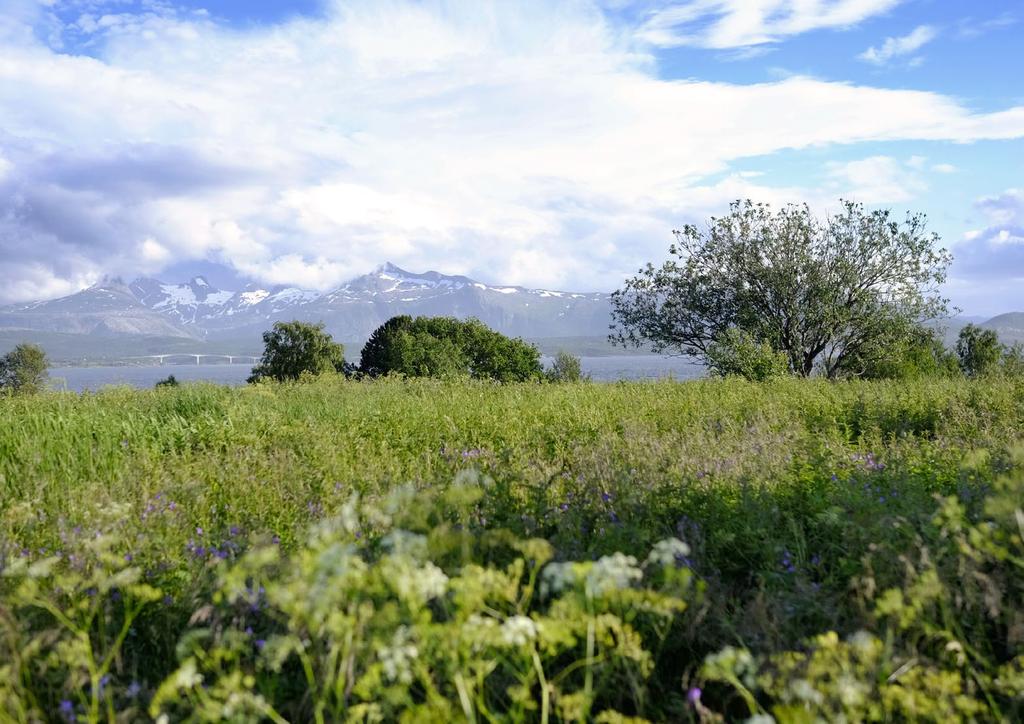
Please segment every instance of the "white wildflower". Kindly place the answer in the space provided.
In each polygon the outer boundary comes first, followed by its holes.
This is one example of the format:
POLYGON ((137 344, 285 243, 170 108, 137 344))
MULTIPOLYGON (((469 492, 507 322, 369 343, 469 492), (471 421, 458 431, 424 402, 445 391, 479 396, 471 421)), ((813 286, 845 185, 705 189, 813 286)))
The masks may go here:
POLYGON ((859 630, 848 639, 850 645, 862 655, 868 655, 875 647, 877 640, 873 635, 863 630, 859 630))
POLYGON ((642 579, 643 574, 635 557, 617 552, 609 556, 604 556, 594 563, 587 576, 587 591, 592 595, 601 595, 609 591, 627 588, 642 579))
POLYGON ((176 689, 180 691, 188 691, 198 686, 202 683, 203 679, 202 675, 198 673, 196 663, 194 659, 188 659, 182 665, 174 674, 174 684, 176 689))
POLYGON ((462 626, 462 637, 469 642, 473 651, 478 652, 493 642, 498 631, 498 623, 492 618, 473 613, 469 616, 462 626))
POLYGON ((427 549, 427 540, 424 535, 402 530, 394 530, 382 539, 382 545, 393 554, 399 556, 406 556, 417 560, 421 560, 426 557, 427 549))
POLYGON ((439 568, 431 562, 427 562, 417 569, 403 561, 404 565, 399 564, 393 567, 390 572, 390 576, 400 597, 424 602, 443 596, 447 590, 448 576, 439 568))
POLYGON ((537 625, 531 618, 520 615, 516 615, 506 620, 501 627, 501 634, 502 640, 506 645, 513 646, 522 646, 536 638, 537 634, 537 625))
POLYGON ((842 674, 837 681, 837 689, 840 699, 845 706, 851 708, 856 707, 863 703, 870 692, 870 688, 866 684, 847 674, 842 674))
POLYGON ((663 567, 675 567, 681 559, 687 557, 690 553, 690 548, 686 543, 676 538, 672 537, 658 542, 653 547, 645 562, 646 565, 655 565, 663 567))
POLYGON ((409 630, 407 626, 400 626, 394 633, 390 645, 377 648, 377 655, 386 678, 404 684, 410 684, 413 678, 411 664, 418 656, 418 648, 410 641, 409 630))
POLYGON ((540 592, 543 597, 559 593, 574 586, 576 582, 575 564, 571 562, 563 563, 551 562, 542 571, 540 592))
POLYGON ((797 679, 790 683, 789 689, 791 694, 799 700, 810 703, 819 704, 824 700, 823 695, 812 686, 812 684, 805 679, 797 679))

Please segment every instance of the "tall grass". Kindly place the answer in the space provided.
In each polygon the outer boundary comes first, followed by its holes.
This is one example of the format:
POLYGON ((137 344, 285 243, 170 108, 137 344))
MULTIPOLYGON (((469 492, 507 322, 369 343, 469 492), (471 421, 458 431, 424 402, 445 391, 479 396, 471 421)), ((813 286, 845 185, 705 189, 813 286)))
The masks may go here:
POLYGON ((758 385, 735 381, 551 385, 387 380, 357 383, 326 377, 311 383, 226 388, 206 385, 0 399, 0 557, 0 620, 15 687, 0 690, 14 703, 0 714, 29 722, 40 713, 98 719, 153 715, 214 720, 234 695, 239 719, 388 718, 414 709, 426 718, 576 719, 627 713, 655 720, 757 715, 879 718, 1010 715, 1021 710, 1013 664, 1021 654, 1019 539, 1012 504, 1024 419, 1024 384, 1015 380, 846 383, 786 380, 758 385), (349 590, 343 597, 320 593, 338 611, 372 606, 376 623, 328 625, 293 600, 297 591, 322 590, 324 576, 349 590), (414 607, 389 581, 434 567, 448 583, 414 607), (541 596, 539 581, 561 561, 579 561, 560 596, 541 596), (472 615, 510 628, 513 645, 482 629, 458 644, 472 615), (685 543, 662 574, 644 562, 667 541, 685 543), (913 659, 913 682, 895 693, 877 684, 913 659), (66 637, 79 643, 66 666, 39 663, 66 637), (591 566, 612 576, 620 593, 594 592, 591 566), (393 548, 395 531, 425 536, 414 553, 393 548), (271 662, 254 640, 275 642, 282 654, 271 662), (964 661, 934 654, 935 642, 964 653, 964 661), (358 576, 340 573, 337 542, 358 576), (850 701, 888 701, 875 711, 850 701), (410 660, 423 666, 388 678, 410 660), (273 600, 253 598, 261 582, 273 600), (345 650, 350 670, 334 665, 345 650))

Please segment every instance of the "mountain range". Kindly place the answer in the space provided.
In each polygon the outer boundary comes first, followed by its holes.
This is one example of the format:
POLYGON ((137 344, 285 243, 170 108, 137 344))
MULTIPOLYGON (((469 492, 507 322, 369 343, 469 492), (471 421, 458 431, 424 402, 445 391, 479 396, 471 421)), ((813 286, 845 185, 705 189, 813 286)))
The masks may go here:
MULTIPOLYGON (((177 285, 146 276, 127 283, 119 278, 108 278, 84 290, 62 298, 0 308, 0 354, 22 340, 41 344, 53 360, 99 361, 175 352, 214 354, 258 354, 261 349, 260 334, 279 320, 323 321, 334 338, 346 342, 350 354, 354 354, 377 326, 396 314, 475 317, 502 333, 534 340, 545 353, 564 348, 582 354, 613 354, 606 340, 610 319, 610 295, 488 285, 466 277, 433 272, 413 273, 387 263, 328 292, 317 292, 293 287, 248 285, 239 291, 219 290, 200 275, 177 285)), ((987 319, 955 318, 944 323, 946 341, 952 345, 960 328, 969 321, 997 331, 1004 343, 1024 342, 1024 312, 1014 312, 987 319)))
POLYGON ((58 335, 66 342, 79 335, 115 341, 136 338, 176 339, 203 342, 230 340, 258 340, 261 333, 280 320, 322 321, 337 340, 362 341, 386 319, 399 314, 475 317, 504 334, 532 338, 606 336, 610 319, 610 294, 584 293, 488 285, 463 276, 451 276, 436 272, 410 273, 389 262, 332 290, 323 293, 291 287, 263 287, 252 284, 236 292, 214 288, 202 275, 176 285, 145 277, 126 282, 119 278, 108 278, 84 290, 62 298, 0 308, 0 331, 58 335))

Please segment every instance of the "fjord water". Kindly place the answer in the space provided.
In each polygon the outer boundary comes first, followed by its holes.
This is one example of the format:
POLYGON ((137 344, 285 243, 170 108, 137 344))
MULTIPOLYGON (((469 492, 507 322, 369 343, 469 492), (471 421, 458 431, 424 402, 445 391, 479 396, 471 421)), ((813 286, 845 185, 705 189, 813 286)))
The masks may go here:
MULTIPOLYGON (((51 383, 54 388, 72 391, 96 390, 109 385, 125 385, 142 388, 152 387, 158 381, 172 374, 180 382, 205 381, 229 385, 243 385, 252 370, 252 364, 170 364, 166 365, 124 366, 61 367, 50 369, 51 383)), ((658 379, 671 376, 677 379, 691 379, 703 375, 703 368, 684 358, 649 355, 614 355, 612 356, 581 357, 582 369, 596 381, 607 382, 622 380, 658 379)), ((546 366, 552 361, 548 358, 543 358, 546 366)))

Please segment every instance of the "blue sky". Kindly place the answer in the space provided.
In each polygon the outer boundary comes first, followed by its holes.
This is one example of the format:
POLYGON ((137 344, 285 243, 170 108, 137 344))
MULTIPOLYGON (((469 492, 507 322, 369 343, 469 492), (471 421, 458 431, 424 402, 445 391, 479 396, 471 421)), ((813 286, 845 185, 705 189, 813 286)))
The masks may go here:
POLYGON ((735 197, 779 203, 805 202, 824 215, 843 197, 898 211, 924 211, 956 259, 946 293, 969 315, 1024 309, 1024 95, 1019 58, 1024 32, 1024 5, 1006 0, 959 2, 932 0, 519 0, 322 0, 287 3, 193 0, 6 0, 0 14, 0 303, 71 293, 107 274, 151 274, 174 280, 196 269, 229 281, 327 288, 389 259, 410 269, 466 274, 490 282, 589 290, 613 290, 642 263, 665 259, 671 229, 721 213, 735 197))

